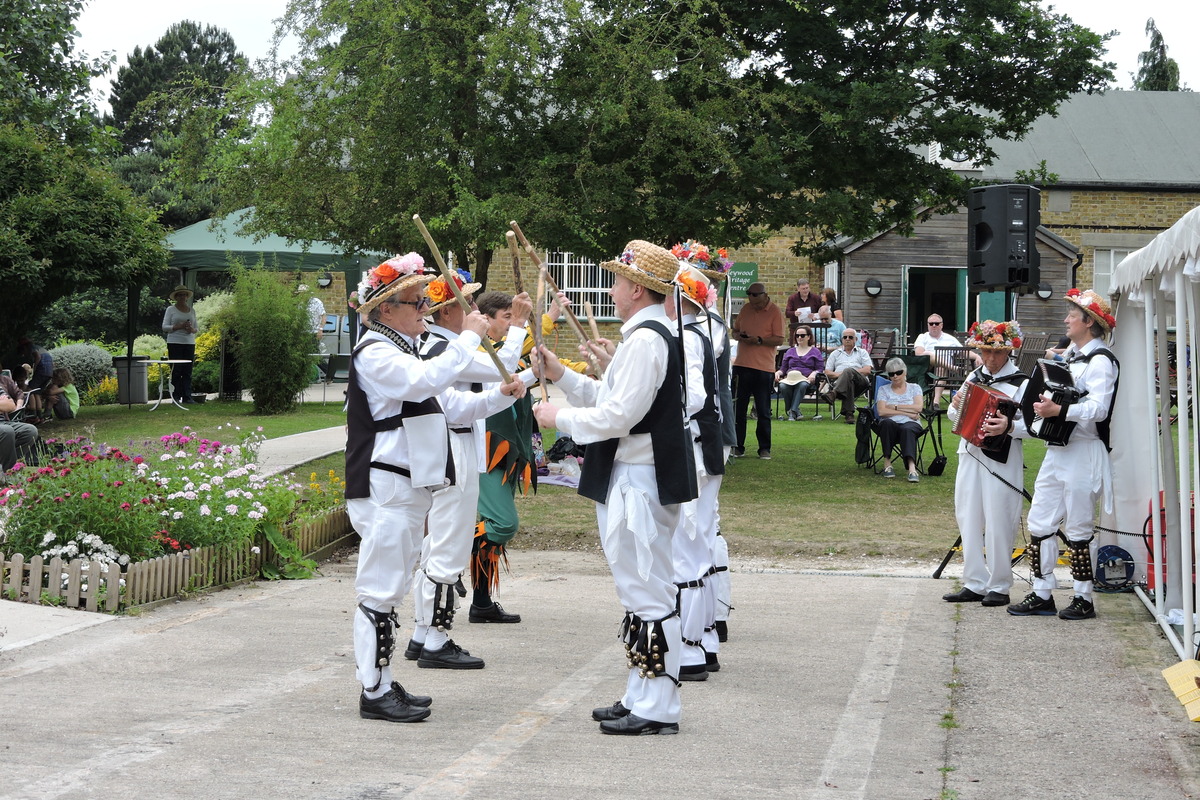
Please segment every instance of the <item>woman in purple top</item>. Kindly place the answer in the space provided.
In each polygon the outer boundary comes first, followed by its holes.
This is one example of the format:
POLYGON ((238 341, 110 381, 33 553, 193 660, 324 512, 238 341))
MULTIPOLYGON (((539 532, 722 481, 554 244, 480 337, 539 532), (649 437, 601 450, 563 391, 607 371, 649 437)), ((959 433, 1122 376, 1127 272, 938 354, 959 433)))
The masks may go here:
POLYGON ((787 414, 786 419, 790 421, 804 419, 799 409, 799 405, 803 397, 811 390, 816 391, 818 377, 824 372, 824 356, 820 349, 814 345, 812 329, 808 325, 800 324, 793 335, 794 346, 788 349, 784 355, 779 369, 775 375, 775 382, 782 395, 787 414))

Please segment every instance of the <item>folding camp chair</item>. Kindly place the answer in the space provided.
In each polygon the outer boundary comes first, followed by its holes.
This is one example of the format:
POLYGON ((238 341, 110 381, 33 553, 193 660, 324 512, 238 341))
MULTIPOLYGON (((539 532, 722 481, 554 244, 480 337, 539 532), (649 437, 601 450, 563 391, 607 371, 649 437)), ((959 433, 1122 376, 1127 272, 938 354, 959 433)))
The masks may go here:
MULTIPOLYGON (((877 474, 882 473, 884 454, 878 428, 878 418, 874 402, 865 409, 860 409, 855 431, 861 436, 864 428, 868 431, 868 452, 866 460, 858 460, 858 453, 856 449, 856 459, 861 466, 869 467, 877 474)), ((930 418, 922 414, 920 431, 917 436, 915 464, 919 474, 927 474, 924 459, 924 450, 927 441, 931 439, 932 427, 930 418)), ((872 398, 877 398, 880 387, 889 382, 887 376, 881 374, 876 376, 871 394, 872 398)), ((936 438, 932 438, 935 453, 940 454, 940 448, 936 438)))

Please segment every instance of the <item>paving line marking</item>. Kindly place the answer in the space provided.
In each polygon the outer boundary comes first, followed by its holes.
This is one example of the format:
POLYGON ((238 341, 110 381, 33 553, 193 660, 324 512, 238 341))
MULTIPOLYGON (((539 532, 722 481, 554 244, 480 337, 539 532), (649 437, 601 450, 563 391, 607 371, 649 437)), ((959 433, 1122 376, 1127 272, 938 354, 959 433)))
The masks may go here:
POLYGON ((617 642, 600 651, 594 659, 566 678, 536 701, 531 708, 518 712, 511 721, 501 726, 490 736, 480 741, 468 752, 407 793, 395 794, 408 800, 438 799, 466 796, 476 781, 486 777, 517 750, 567 710, 573 708, 603 680, 611 679, 615 665, 619 665, 624 658, 623 645, 617 642))
POLYGON ((909 621, 918 584, 914 582, 895 582, 884 601, 878 624, 863 654, 862 665, 848 698, 817 780, 816 790, 812 797, 818 800, 829 798, 864 798, 882 728, 882 721, 887 711, 909 621))

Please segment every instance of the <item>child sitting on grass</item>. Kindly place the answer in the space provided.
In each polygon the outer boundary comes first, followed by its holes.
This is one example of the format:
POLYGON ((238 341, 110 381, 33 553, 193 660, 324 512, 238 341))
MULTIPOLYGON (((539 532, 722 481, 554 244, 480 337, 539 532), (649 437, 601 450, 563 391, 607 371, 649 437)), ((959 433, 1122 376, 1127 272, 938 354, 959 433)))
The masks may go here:
POLYGON ((75 417, 80 405, 80 397, 71 372, 68 368, 63 367, 53 370, 51 381, 45 389, 47 409, 53 409, 54 415, 60 419, 71 419, 75 417))

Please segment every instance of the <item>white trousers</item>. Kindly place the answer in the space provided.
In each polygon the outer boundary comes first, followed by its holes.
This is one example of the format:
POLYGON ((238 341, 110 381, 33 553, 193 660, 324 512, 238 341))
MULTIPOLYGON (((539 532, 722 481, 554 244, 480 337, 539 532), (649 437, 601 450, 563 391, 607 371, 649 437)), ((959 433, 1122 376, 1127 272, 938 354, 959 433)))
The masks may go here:
POLYGON ((667 650, 664 660, 664 671, 671 677, 641 678, 637 668, 629 669, 622 704, 638 717, 660 722, 677 723, 681 715, 680 693, 677 683, 682 645, 680 622, 676 610, 676 587, 673 580, 672 535, 677 525, 680 509, 678 505, 663 506, 658 504, 654 465, 631 465, 617 461, 614 466, 605 504, 597 504, 597 516, 602 546, 612 573, 618 598, 625 610, 648 622, 661 620, 667 650))
POLYGON ((955 514, 961 537, 964 563, 963 582, 965 587, 978 594, 992 592, 1009 595, 1013 581, 1011 558, 1023 507, 1023 497, 1017 490, 1003 484, 997 475, 1019 489, 1023 484, 1023 457, 1021 441, 1013 441, 1007 463, 1001 463, 987 458, 974 445, 968 445, 967 453, 960 450, 955 485, 955 514))
MULTIPOLYGON (((1068 541, 1084 541, 1093 537, 1096 502, 1107 488, 1111 490, 1109 457, 1103 443, 1095 439, 1079 439, 1064 447, 1048 447, 1035 484, 1033 501, 1027 519, 1030 537, 1044 537, 1040 550, 1042 570, 1046 577, 1034 578, 1033 589, 1043 598, 1049 597, 1056 584, 1053 572, 1060 552, 1058 539, 1054 534, 1060 525, 1068 541)), ((1092 602, 1094 581, 1074 581, 1074 594, 1092 602)), ((1096 544, 1093 538, 1089 550, 1093 566, 1095 562, 1096 544)))
MULTIPOLYGON (((357 603, 377 611, 390 614, 410 590, 412 569, 424 530, 424 522, 432 502, 432 492, 426 488, 414 489, 409 478, 382 470, 372 469, 370 479, 371 494, 369 498, 347 500, 349 519, 361 538, 355 583, 357 603)), ((373 686, 386 687, 392 680, 390 666, 377 666, 377 639, 373 623, 361 610, 356 608, 353 626, 357 676, 366 690, 373 686)))
POLYGON ((679 602, 682 639, 701 642, 700 646, 684 643, 681 664, 691 666, 706 663, 706 652, 718 653, 719 641, 714 626, 716 610, 716 592, 715 575, 709 573, 714 564, 714 553, 717 537, 716 501, 723 475, 711 476, 701 473, 698 477, 699 496, 697 500, 681 505, 679 525, 672 541, 673 567, 676 584, 683 584, 703 580, 703 587, 680 587, 679 602))
MULTIPOLYGON (((477 460, 476 441, 473 433, 450 433, 450 444, 456 468, 456 484, 433 494, 427 533, 422 544, 419 568, 413 582, 414 617, 417 626, 413 638, 423 643, 432 618, 437 583, 454 584, 468 567, 476 525, 479 490, 479 474, 476 469, 477 460)), ((442 591, 453 593, 453 588, 447 586, 442 591)))

